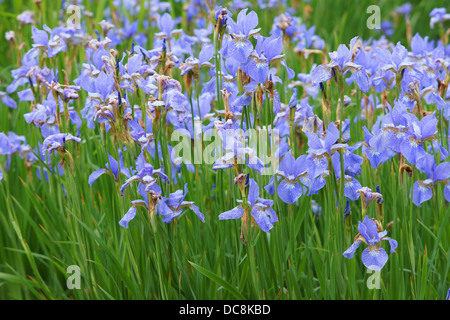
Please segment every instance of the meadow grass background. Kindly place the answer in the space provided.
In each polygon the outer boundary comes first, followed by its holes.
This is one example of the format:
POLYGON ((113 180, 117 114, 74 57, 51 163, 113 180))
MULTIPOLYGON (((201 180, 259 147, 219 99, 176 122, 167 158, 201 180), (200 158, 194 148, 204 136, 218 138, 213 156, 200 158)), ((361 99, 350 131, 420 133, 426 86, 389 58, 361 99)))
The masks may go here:
MULTIPOLYGON (((346 230, 341 216, 336 214, 333 186, 331 182, 314 197, 300 197, 297 205, 288 205, 277 199, 274 208, 280 219, 268 235, 256 228, 255 244, 245 247, 239 238, 240 221, 218 221, 218 214, 234 207, 239 196, 238 189, 233 183, 234 176, 225 172, 216 172, 202 165, 197 168, 197 176, 184 169, 179 186, 189 182, 188 200, 195 201, 207 218, 204 224, 190 213, 184 214, 174 223, 166 224, 159 220, 156 234, 152 231, 147 214, 140 210, 128 229, 120 227, 118 222, 129 207, 130 196, 121 197, 111 177, 103 176, 90 188, 88 184, 89 174, 107 163, 106 152, 115 154, 113 141, 98 129, 91 131, 84 122, 81 130, 82 144, 68 146, 75 155, 74 173, 67 172, 62 178, 51 174, 48 183, 37 179, 35 171, 44 167, 40 164, 28 169, 17 155, 13 156, 10 169, 0 183, 0 299, 444 299, 450 284, 450 230, 449 226, 450 210, 443 196, 443 185, 438 185, 433 199, 419 207, 413 206, 408 196, 413 180, 404 174, 404 184, 400 182, 397 158, 390 160, 378 170, 373 170, 367 162, 363 163, 360 184, 374 189, 379 184, 384 198, 385 223, 394 221, 390 236, 398 241, 397 253, 389 254, 389 260, 381 272, 381 290, 370 290, 365 284, 370 275, 360 261, 361 247, 351 261, 342 256, 357 233, 357 221, 361 219, 360 200, 352 202, 352 226, 346 230), (66 268, 75 264, 81 268, 81 290, 68 290, 66 268), (322 214, 318 218, 311 212, 311 199, 322 205, 322 214), (222 187, 211 190, 215 181, 221 181, 222 187)), ((347 44, 357 34, 363 39, 378 38, 382 33, 366 28, 366 8, 373 3, 381 6, 381 20, 394 19, 390 14, 402 1, 313 1, 309 4, 313 10, 304 22, 317 27, 316 33, 325 40, 327 51, 334 51, 341 42, 347 44)), ((0 6, 0 53, 0 90, 4 91, 11 79, 10 70, 17 67, 17 60, 3 36, 9 30, 20 31, 16 15, 25 10, 37 10, 32 1, 4 1, 0 6)), ((20 103, 16 111, 0 105, 0 132, 12 131, 27 137, 27 143, 34 147, 42 139, 38 129, 24 122, 23 114, 29 111, 29 103, 20 103)), ((429 12, 435 7, 448 7, 448 1, 410 1, 413 7, 411 15, 412 32, 437 39, 438 31, 429 27, 429 12)), ((40 27, 45 24, 55 28, 60 17, 59 2, 43 0, 41 6, 42 15, 37 15, 40 27)), ((275 16, 281 12, 257 11, 260 17, 261 34, 267 36, 275 16)), ((297 72, 309 72, 311 64, 299 62, 296 54, 285 49, 288 65, 297 72)), ((88 2, 84 4, 94 15, 93 22, 103 20, 102 12, 112 1, 88 2)), ((391 41, 400 41, 408 48, 404 18, 400 16, 391 41)), ((19 36, 28 50, 31 46, 31 26, 24 26, 19 36)), ((70 79, 74 79, 85 56, 79 51, 71 68, 70 79)), ((363 140, 361 124, 351 124, 352 143, 363 140)), ((347 117, 353 119, 359 110, 355 99, 347 117)), ((84 91, 74 105, 80 110, 85 99, 84 91)), ((305 3, 293 1, 301 16, 305 3)), ((306 135, 302 147, 295 151, 296 156, 305 153, 306 135)), ((267 184, 269 177, 258 177, 260 187, 267 184)), ((375 217, 375 205, 368 209, 369 217, 375 217)), ((60 60, 60 67, 68 67, 60 60)), ((337 101, 336 91, 332 101, 337 101)), ((263 197, 270 198, 265 191, 263 197)), ((3 155, 0 162, 5 163, 3 155)))

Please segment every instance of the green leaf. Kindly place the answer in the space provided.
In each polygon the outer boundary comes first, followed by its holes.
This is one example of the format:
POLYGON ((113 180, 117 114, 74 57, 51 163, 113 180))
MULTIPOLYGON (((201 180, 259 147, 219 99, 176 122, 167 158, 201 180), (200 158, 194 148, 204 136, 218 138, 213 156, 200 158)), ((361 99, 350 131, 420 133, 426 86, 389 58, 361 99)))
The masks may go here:
POLYGON ((229 283, 214 273, 190 261, 188 261, 193 267, 203 275, 213 281, 220 285, 236 297, 237 299, 244 300, 246 299, 240 292, 229 283))

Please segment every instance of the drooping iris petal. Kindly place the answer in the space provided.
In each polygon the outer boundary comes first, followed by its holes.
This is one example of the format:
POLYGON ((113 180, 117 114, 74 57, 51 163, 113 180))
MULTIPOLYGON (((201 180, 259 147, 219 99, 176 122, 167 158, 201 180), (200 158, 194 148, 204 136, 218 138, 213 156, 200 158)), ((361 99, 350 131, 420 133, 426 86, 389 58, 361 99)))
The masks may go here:
POLYGON ((345 197, 349 198, 349 199, 354 201, 358 199, 360 195, 356 191, 361 188, 361 183, 360 185, 359 181, 352 177, 348 176, 346 176, 344 187, 344 193, 345 197))
POLYGON ((6 95, 1 95, 1 91, 0 93, 1 99, 4 104, 10 108, 15 109, 17 108, 17 104, 12 98, 5 94, 6 95))
POLYGON ((97 90, 101 95, 103 101, 107 101, 106 100, 108 96, 112 92, 114 85, 114 80, 111 74, 106 74, 106 73, 102 71, 99 75, 96 81, 97 90))
POLYGON ((402 143, 401 142, 400 149, 402 154, 411 164, 415 165, 417 160, 418 159, 423 156, 424 156, 425 152, 422 146, 412 137, 408 138, 405 138, 402 143))
POLYGON ((269 182, 270 183, 263 188, 271 195, 274 195, 275 191, 274 176, 272 176, 269 182))
POLYGON ((166 223, 170 223, 172 221, 181 214, 183 210, 178 208, 173 210, 172 209, 166 210, 164 214, 160 213, 163 215, 162 221, 166 223))
POLYGON ((448 183, 447 183, 444 189, 444 196, 447 202, 450 202, 450 182, 448 183))
POLYGON ((251 31, 256 28, 256 27, 258 24, 258 16, 255 11, 251 11, 246 17, 243 24, 243 31, 247 38, 249 36, 250 32, 251 31))
POLYGON ((433 179, 435 182, 445 180, 450 178, 450 162, 443 162, 436 166, 433 173, 434 173, 434 175, 433 179))
POLYGON ((242 205, 240 205, 228 211, 224 212, 219 215, 219 220, 238 219, 242 217, 244 213, 244 209, 243 209, 242 205))
POLYGON ((370 250, 369 247, 363 251, 362 256, 362 261, 363 263, 368 269, 376 271, 380 271, 386 263, 388 259, 388 256, 386 252, 383 248, 376 247, 372 247, 370 250))
POLYGON ((369 141, 370 146, 374 151, 379 152, 385 152, 388 147, 392 144, 393 132, 390 130, 381 130, 378 134, 374 135, 369 141))
POLYGON ((108 154, 109 163, 106 164, 106 168, 110 170, 114 175, 116 179, 117 180, 119 173, 119 165, 116 159, 115 159, 110 155, 108 154))
POLYGON ((119 225, 123 227, 128 228, 128 223, 135 218, 136 214, 136 207, 132 206, 123 217, 119 222, 119 225))
POLYGON ((236 60, 242 63, 245 63, 251 52, 253 48, 252 43, 244 38, 236 37, 230 41, 228 46, 229 54, 236 60))
POLYGON ((430 179, 428 183, 426 179, 425 181, 416 181, 413 186, 413 203, 421 208, 421 204, 426 201, 430 200, 433 196, 433 192, 430 186, 431 185, 431 181, 430 179))
POLYGON ((352 245, 343 253, 343 256, 349 259, 352 259, 356 250, 358 249, 361 243, 361 241, 354 241, 352 245))
POLYGON ((269 70, 269 66, 267 62, 268 61, 261 61, 258 59, 251 59, 247 66, 248 74, 251 77, 257 82, 263 84, 267 81, 266 80, 269 70))
POLYGON ((387 237, 381 240, 388 240, 390 245, 391 250, 390 251, 391 253, 395 253, 398 246, 398 242, 395 240, 391 238, 387 237))
POLYGON ((328 81, 331 78, 332 74, 331 72, 331 68, 325 65, 318 65, 313 71, 311 75, 311 78, 313 85, 318 85, 319 83, 328 81))
POLYGON ((288 80, 293 79, 295 75, 295 71, 288 67, 286 63, 285 59, 281 59, 283 60, 280 60, 280 64, 285 67, 288 75, 288 80))
POLYGON ((249 182, 248 201, 251 205, 252 206, 255 204, 259 196, 259 187, 255 180, 252 178, 250 178, 249 182))
POLYGON ((190 209, 195 213, 202 222, 205 222, 205 218, 203 213, 201 213, 199 207, 195 205, 191 204, 193 205, 190 205, 190 209))
POLYGON ((369 79, 366 71, 365 68, 362 67, 362 68, 356 70, 355 72, 356 78, 356 82, 361 91, 366 93, 367 92, 369 91, 370 87, 369 79))
POLYGON ((302 194, 302 189, 301 185, 297 182, 293 182, 285 180, 283 180, 279 185, 277 190, 278 194, 278 195, 282 201, 289 204, 293 204, 302 194))
POLYGON ((437 133, 437 126, 438 120, 436 119, 435 112, 434 111, 432 114, 425 116, 420 122, 421 139, 425 139, 437 133))
POLYGON ((278 221, 276 214, 272 208, 268 206, 258 203, 253 207, 253 208, 251 212, 252 216, 255 220, 258 225, 264 232, 268 232, 273 228, 273 224, 278 221))
POLYGON ((107 170, 105 169, 98 169, 91 173, 88 180, 89 184, 90 185, 91 185, 103 174, 107 172, 107 170))

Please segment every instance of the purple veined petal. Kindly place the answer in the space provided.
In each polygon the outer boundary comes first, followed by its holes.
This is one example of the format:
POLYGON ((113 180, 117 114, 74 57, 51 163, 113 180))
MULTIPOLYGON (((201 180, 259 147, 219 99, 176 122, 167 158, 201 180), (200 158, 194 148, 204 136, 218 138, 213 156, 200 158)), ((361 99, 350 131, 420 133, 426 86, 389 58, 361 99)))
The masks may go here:
POLYGON ((240 205, 228 211, 224 212, 219 215, 219 220, 238 219, 239 219, 243 216, 244 212, 242 205, 240 205))
POLYGON ((100 46, 94 53, 92 56, 92 61, 95 66, 98 70, 101 70, 104 64, 102 58, 105 56, 109 57, 109 53, 107 52, 103 46, 100 46))
POLYGON ((117 181, 120 170, 119 169, 119 165, 116 159, 115 159, 110 155, 108 154, 109 163, 108 163, 105 165, 107 169, 111 171, 114 175, 117 181))
POLYGON ((269 194, 273 196, 275 192, 274 176, 273 175, 270 179, 269 184, 264 187, 264 188, 269 194))
POLYGON ((98 91, 101 95, 103 101, 106 101, 108 95, 112 93, 114 85, 114 80, 111 74, 106 75, 106 73, 102 71, 97 78, 96 82, 96 86, 98 91))
POLYGON ((108 172, 108 170, 104 169, 98 169, 91 173, 88 180, 90 186, 103 174, 108 172))
POLYGON ((159 19, 158 24, 158 26, 161 31, 162 32, 163 32, 168 36, 170 35, 175 25, 173 20, 170 14, 166 13, 159 19))
POLYGON ((361 243, 361 241, 354 241, 350 247, 343 253, 343 256, 349 259, 352 259, 356 250, 358 249, 361 243))
POLYGON ((76 111, 70 111, 69 113, 69 117, 71 121, 72 124, 76 125, 77 129, 79 129, 81 127, 82 123, 82 121, 80 117, 76 111))
POLYGON ((430 179, 428 184, 428 180, 424 180, 426 181, 416 181, 413 186, 413 203, 417 206, 421 207, 421 204, 426 201, 430 200, 433 196, 433 192, 430 186, 432 182, 430 179))
POLYGON ((383 163, 389 159, 387 153, 377 152, 372 149, 372 148, 363 146, 362 148, 363 152, 367 157, 370 162, 372 168, 376 169, 380 166, 379 165, 383 163))
POLYGON ((264 49, 264 54, 267 58, 268 61, 270 61, 274 58, 278 56, 282 53, 283 47, 282 41, 282 37, 278 37, 273 39, 264 44, 265 51, 264 49))
POLYGON ((257 27, 258 23, 258 16, 255 11, 251 11, 245 18, 243 29, 244 34, 248 37, 251 31, 257 27))
POLYGON ((342 70, 345 64, 351 60, 352 56, 352 54, 348 48, 345 44, 341 44, 338 46, 336 58, 334 59, 332 59, 339 63, 338 64, 341 70, 342 70))
POLYGON ((381 240, 388 240, 390 245, 390 251, 391 253, 395 253, 398 246, 398 242, 395 240, 389 237, 386 237, 381 240))
POLYGON ((216 160, 212 167, 213 170, 226 169, 230 168, 233 166, 234 162, 234 153, 230 152, 221 157, 216 160))
POLYGON ((153 171, 153 174, 159 176, 165 183, 169 183, 169 177, 164 173, 163 173, 161 169, 158 169, 153 171))
POLYGON ((444 196, 447 202, 450 202, 450 182, 449 182, 445 185, 444 192, 444 196))
POLYGON ((162 214, 162 221, 166 223, 169 223, 173 221, 173 219, 177 218, 183 211, 181 208, 177 208, 173 210, 169 208, 169 211, 165 211, 167 212, 164 214, 162 214))
POLYGON ((30 88, 28 89, 27 89, 17 92, 17 94, 19 98, 19 102, 28 101, 34 101, 34 96, 33 92, 31 88, 30 88))
POLYGON ((192 204, 192 205, 189 206, 190 208, 198 217, 203 223, 205 222, 205 218, 203 213, 200 212, 200 210, 198 206, 192 204))
POLYGON ((369 79, 366 71, 364 67, 362 67, 358 69, 354 71, 354 72, 356 76, 356 82, 361 91, 365 93, 369 91, 370 87, 369 79))
POLYGON ((157 193, 157 194, 161 194, 162 192, 161 188, 156 182, 156 180, 151 183, 145 186, 145 192, 153 191, 157 193))
POLYGON ((289 204, 293 204, 302 194, 302 188, 300 184, 296 181, 295 182, 291 182, 286 180, 283 180, 278 186, 278 187, 277 191, 278 195, 282 201, 289 204))
POLYGON ((308 192, 308 196, 315 194, 318 194, 318 191, 323 188, 326 184, 326 177, 328 174, 329 173, 323 174, 321 174, 315 178, 314 178, 312 186, 310 187, 308 192))
POLYGON ((436 166, 436 167, 433 171, 433 179, 435 182, 448 179, 450 178, 450 162, 443 162, 436 166))
POLYGON ((262 205, 258 204, 252 208, 251 214, 255 221, 263 232, 269 232, 273 227, 273 223, 277 221, 278 221, 278 219, 273 209, 264 205, 262 205))
POLYGON ((34 26, 32 26, 32 37, 34 42, 33 47, 38 47, 40 46, 47 47, 49 39, 48 33, 43 30, 40 30, 38 29, 34 26))
POLYGON ((388 256, 386 252, 383 248, 376 247, 372 247, 372 251, 368 246, 363 252, 361 258, 363 263, 368 269, 376 271, 380 271, 384 266, 388 260, 388 256))
POLYGON ((425 153, 425 152, 422 145, 417 142, 418 141, 413 138, 415 137, 408 137, 410 138, 405 138, 400 145, 400 150, 402 154, 411 164, 415 165, 418 158, 422 157, 425 153))
POLYGON ((301 175, 307 172, 311 172, 311 169, 315 169, 315 166, 312 160, 308 158, 307 154, 299 156, 294 162, 293 173, 294 178, 296 179, 301 175))
POLYGON ((17 104, 12 98, 5 94, 3 95, 0 94, 2 102, 7 106, 12 109, 16 109, 17 108, 17 104))
POLYGON ((318 85, 319 83, 328 81, 331 77, 332 76, 331 69, 331 68, 326 65, 318 65, 312 72, 311 76, 311 80, 313 85, 318 85))
POLYGON ((204 44, 203 43, 202 48, 199 54, 199 64, 202 65, 207 62, 211 60, 214 54, 214 47, 210 44, 204 44))
POLYGON ((155 211, 156 215, 161 215, 165 216, 173 214, 172 209, 170 209, 166 202, 166 199, 162 198, 157 203, 155 207, 155 211))
MULTIPOLYGON (((406 57, 408 53, 407 49, 399 42, 398 42, 393 52, 392 53, 391 58, 397 68, 398 68, 400 64, 406 57)), ((398 70, 399 69, 395 70, 398 71, 398 70)))
POLYGON ((435 153, 441 152, 440 153, 440 161, 442 161, 447 158, 448 154, 448 151, 440 144, 438 140, 433 140, 432 142, 435 153))
POLYGON ((326 135, 324 139, 324 147, 329 153, 331 149, 331 148, 336 142, 339 138, 339 131, 336 127, 334 123, 335 122, 330 122, 330 123, 327 130, 326 131, 326 135))
POLYGON ((138 71, 139 71, 140 68, 142 63, 142 56, 138 54, 135 55, 128 59, 127 67, 127 71, 129 75, 130 75, 138 71))
POLYGON ((285 67, 288 74, 288 80, 290 80, 295 77, 295 71, 288 67, 286 62, 285 59, 281 59, 280 62, 281 65, 285 67))
POLYGON ((3 178, 3 173, 1 169, 0 170, 0 182, 3 178))
POLYGON ((308 153, 317 154, 315 155, 320 155, 326 152, 326 151, 321 141, 317 135, 316 133, 310 132, 306 132, 305 134, 307 135, 308 139, 308 146, 309 148, 308 153))
POLYGON ((363 236, 366 241, 367 242, 371 240, 371 238, 368 232, 368 226, 362 222, 359 221, 358 225, 358 229, 359 233, 363 236))
POLYGON ((119 225, 123 227, 128 228, 128 223, 135 218, 136 214, 136 207, 132 206, 123 217, 119 222, 119 225))
POLYGON ((370 147, 377 152, 384 152, 392 143, 393 135, 394 135, 392 131, 390 130, 382 130, 377 134, 375 135, 370 138, 369 143, 370 147))
POLYGON ((370 238, 371 239, 376 235, 378 235, 377 230, 377 224, 371 219, 366 215, 364 218, 363 223, 366 227, 366 230, 367 234, 370 238))
POLYGON ((236 37, 230 41, 228 47, 229 55, 233 58, 241 63, 245 63, 251 52, 253 48, 252 43, 248 40, 243 39, 238 37, 236 37))
POLYGON ((437 133, 437 126, 438 120, 436 119, 435 112, 434 111, 432 114, 425 116, 420 122, 421 139, 425 139, 437 133))
POLYGON ((253 78, 256 82, 263 84, 266 82, 267 77, 269 70, 269 66, 267 62, 268 61, 260 62, 254 60, 256 59, 251 59, 247 66, 248 68, 248 75, 253 78))
POLYGON ((426 43, 422 37, 417 33, 416 33, 414 37, 411 40, 411 49, 413 53, 415 56, 419 56, 425 49, 426 43))
POLYGON ((252 178, 250 178, 249 182, 248 201, 253 207, 259 196, 259 187, 255 180, 252 178))
POLYGON ((142 178, 138 175, 134 175, 125 181, 125 183, 121 186, 120 190, 121 194, 121 196, 123 196, 124 190, 134 181, 142 181, 142 178))
POLYGON ((280 163, 279 168, 280 173, 286 178, 291 179, 295 179, 294 172, 295 159, 292 155, 292 151, 290 149, 283 157, 283 158, 280 163))
POLYGON ((11 145, 10 145, 8 137, 2 132, 0 132, 0 155, 5 155, 10 153, 11 151, 11 145))
POLYGON ((147 210, 149 210, 149 206, 147 201, 139 199, 137 200, 130 201, 132 202, 130 203, 134 206, 138 205, 138 204, 140 205, 141 204, 145 206, 147 210))
POLYGON ((67 142, 69 141, 73 141, 79 143, 81 142, 81 138, 74 136, 71 134, 69 133, 65 135, 65 141, 67 142))
POLYGON ((360 195, 356 191, 362 187, 358 180, 354 179, 356 178, 345 176, 346 180, 344 186, 344 193, 345 197, 349 198, 349 199, 354 201, 358 199, 360 195), (347 182, 347 178, 349 178, 348 180, 347 182))
POLYGON ((136 170, 140 171, 145 168, 146 162, 143 151, 142 151, 136 159, 136 170))
POLYGON ((266 199, 258 197, 258 198, 257 202, 261 205, 263 205, 271 207, 273 206, 274 200, 268 199, 266 199))
POLYGON ((248 8, 243 8, 239 13, 236 20, 236 24, 242 29, 243 29, 246 19, 248 8))

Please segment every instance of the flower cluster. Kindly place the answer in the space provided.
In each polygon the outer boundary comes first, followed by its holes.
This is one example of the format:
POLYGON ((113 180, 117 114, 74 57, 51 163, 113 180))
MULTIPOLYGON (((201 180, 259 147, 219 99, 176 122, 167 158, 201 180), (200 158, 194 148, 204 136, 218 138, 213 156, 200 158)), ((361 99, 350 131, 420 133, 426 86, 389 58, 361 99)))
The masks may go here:
MULTIPOLYGON (((34 148, 27 144, 27 137, 10 132, 0 134, 0 155, 7 155, 5 165, 0 165, 0 181, 9 169, 12 155, 17 153, 29 168, 36 166, 39 179, 42 173, 63 176, 70 173, 77 164, 77 154, 94 140, 101 141, 90 159, 87 182, 92 189, 108 178, 116 186, 117 196, 131 205, 118 224, 126 229, 136 216, 138 207, 143 207, 153 224, 158 215, 165 224, 175 221, 190 209, 202 223, 209 219, 240 219, 242 242, 252 241, 251 230, 269 232, 283 216, 282 208, 296 207, 304 198, 324 194, 338 209, 340 216, 351 226, 351 202, 360 201, 363 220, 358 226, 359 233, 343 256, 351 259, 362 241, 368 246, 362 253, 363 264, 369 269, 380 270, 387 262, 387 253, 380 245, 381 240, 388 240, 394 253, 398 243, 385 235, 383 207, 387 201, 367 176, 383 167, 392 169, 401 187, 408 186, 411 202, 418 207, 442 193, 450 203, 450 164, 448 160, 448 121, 450 117, 450 48, 444 34, 438 41, 416 34, 410 38, 410 51, 400 42, 393 44, 384 36, 366 41, 358 37, 328 53, 324 41, 316 32, 316 28, 302 21, 289 9, 275 17, 269 34, 262 33, 260 16, 246 2, 232 1, 229 8, 216 6, 215 2, 183 1, 185 10, 183 19, 168 13, 170 7, 166 2, 155 1, 141 11, 142 1, 119 1, 131 15, 117 15, 113 5, 108 9, 95 34, 90 33, 91 26, 38 26, 33 12, 24 12, 17 18, 23 28, 30 27, 32 43, 27 51, 16 43, 14 31, 8 32, 6 38, 20 55, 17 68, 11 69, 11 81, 0 94, 2 102, 11 114, 25 106, 24 119, 37 142, 34 148), (218 197, 230 197, 237 206, 225 212, 210 212, 208 201, 216 201, 218 197), (191 155, 179 156, 174 136, 184 137, 191 155), (214 162, 194 167, 195 158, 204 151, 213 155, 214 162), (207 175, 221 193, 199 196, 199 191, 212 188, 204 180, 207 175), (268 154, 261 154, 261 145, 254 142, 255 135, 264 131, 268 154), (211 150, 201 143, 204 137, 215 137, 217 143, 211 150), (376 202, 377 220, 370 218, 369 205, 376 202), (275 170, 270 171, 266 161, 275 155, 275 170), (141 26, 135 17, 142 12, 146 15, 141 26), (406 172, 413 180, 409 185, 403 181, 406 172), (308 68, 301 68, 296 65, 299 61, 308 68)), ((430 26, 443 25, 450 19, 445 8, 436 8, 430 14, 430 26)), ((317 218, 327 214, 315 197, 310 205, 317 218)), ((411 4, 396 8, 396 13, 409 21, 411 4)), ((274 8, 275 1, 257 1, 261 8, 274 8)), ((384 34, 390 34, 392 26, 388 23, 383 26, 384 34)))

